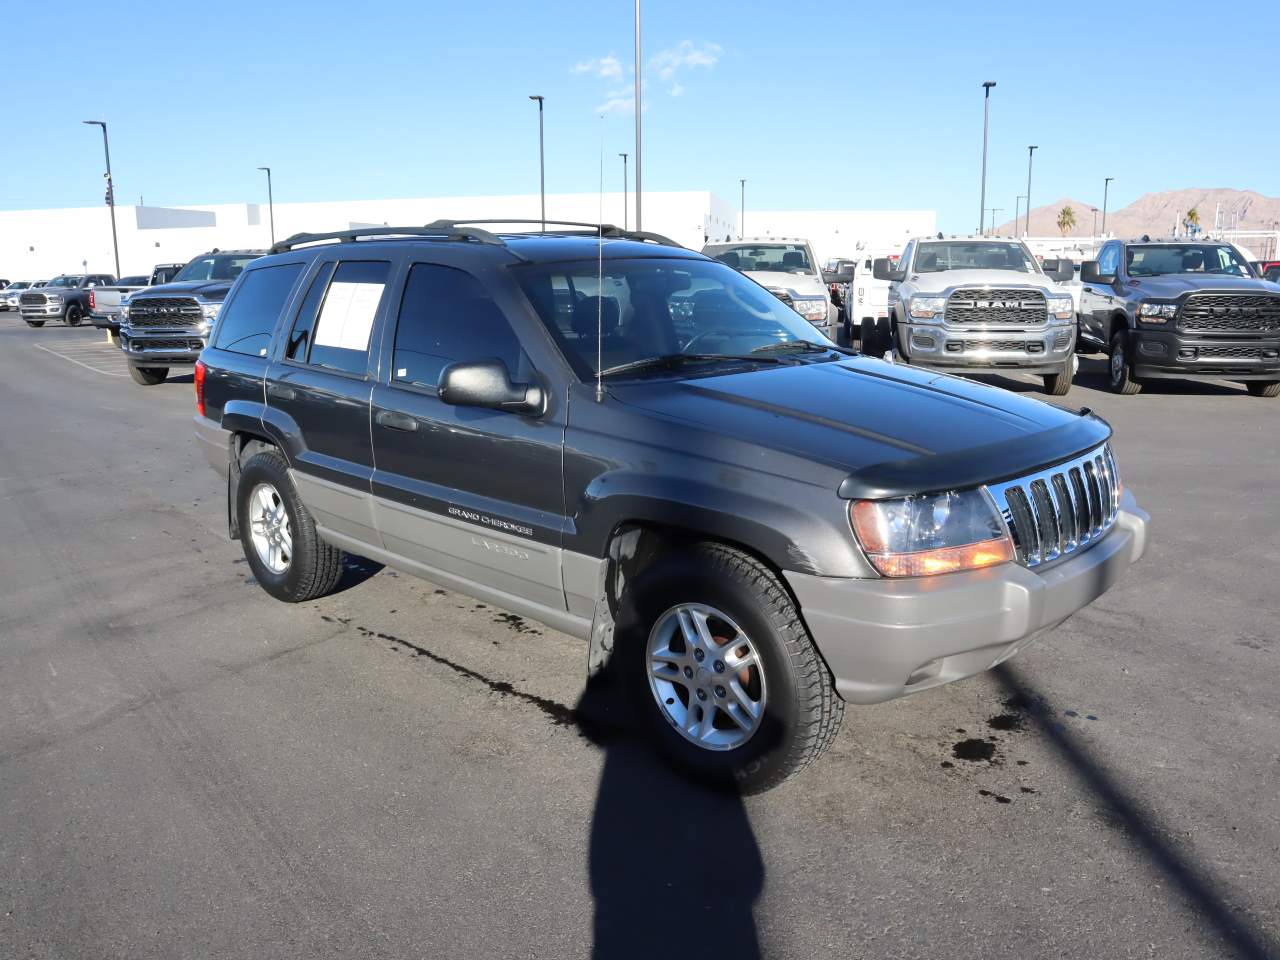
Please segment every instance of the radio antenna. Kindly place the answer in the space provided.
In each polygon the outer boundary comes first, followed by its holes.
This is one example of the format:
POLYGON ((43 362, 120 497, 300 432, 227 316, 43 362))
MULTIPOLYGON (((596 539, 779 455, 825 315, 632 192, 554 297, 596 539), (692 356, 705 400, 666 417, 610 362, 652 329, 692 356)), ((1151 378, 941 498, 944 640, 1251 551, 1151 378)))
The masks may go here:
POLYGON ((603 337, 603 198, 604 172, 604 116, 601 115, 600 149, 599 156, 599 203, 597 223, 597 245, 598 261, 597 286, 597 375, 595 399, 597 403, 603 402, 603 351, 602 347, 603 337))

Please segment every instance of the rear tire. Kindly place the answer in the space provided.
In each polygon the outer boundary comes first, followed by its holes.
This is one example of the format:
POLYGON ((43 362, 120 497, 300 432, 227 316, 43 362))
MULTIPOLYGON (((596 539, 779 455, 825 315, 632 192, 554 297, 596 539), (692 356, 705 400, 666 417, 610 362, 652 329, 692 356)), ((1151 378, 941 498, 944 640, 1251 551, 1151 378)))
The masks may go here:
POLYGON ((33 328, 39 328, 44 327, 45 321, 41 320, 40 321, 26 320, 27 325, 33 328))
POLYGON ((1280 381, 1246 381, 1245 385, 1248 392, 1251 396, 1263 398, 1274 398, 1280 395, 1280 381))
POLYGON ((130 365, 130 375, 136 383, 147 386, 158 385, 166 380, 169 370, 165 367, 138 367, 130 365))
POLYGON ((341 577, 346 553, 320 539, 311 516, 298 497, 283 456, 275 450, 267 450, 252 456, 242 468, 236 492, 237 521, 244 553, 257 581, 267 593, 284 602, 297 603, 319 598, 333 591, 341 577))
POLYGON ((748 793, 765 791, 796 775, 824 751, 838 732, 844 706, 790 596, 773 572, 752 556, 722 544, 707 542, 670 552, 640 573, 623 595, 616 663, 641 721, 663 753, 682 771, 694 778, 748 793), (706 647, 685 643, 685 623, 697 638, 707 637, 706 647), (739 667, 730 656, 743 653, 750 663, 739 667))
POLYGON ((1070 359, 1058 373, 1043 375, 1043 380, 1045 393, 1052 396, 1066 396, 1070 390, 1073 381, 1074 363, 1070 359))
POLYGON ((1112 392, 1123 395, 1136 395, 1142 390, 1142 384, 1132 377, 1132 363, 1128 353, 1127 339, 1123 331, 1117 331, 1111 338, 1111 349, 1108 364, 1108 374, 1109 386, 1112 392))

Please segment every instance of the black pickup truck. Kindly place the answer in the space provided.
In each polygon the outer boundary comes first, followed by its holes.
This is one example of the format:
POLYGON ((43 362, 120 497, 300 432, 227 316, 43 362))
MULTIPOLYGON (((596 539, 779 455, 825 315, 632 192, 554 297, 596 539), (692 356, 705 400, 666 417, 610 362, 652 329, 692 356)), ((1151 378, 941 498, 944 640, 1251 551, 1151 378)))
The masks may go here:
POLYGON ((1246 260, 1228 243, 1198 241, 1108 241, 1094 260, 1083 263, 1079 334, 1082 350, 1092 348, 1109 354, 1109 384, 1114 393, 1138 394, 1145 378, 1210 378, 1242 381, 1251 396, 1280 397, 1280 285, 1258 278, 1246 260))
POLYGON ((43 289, 26 291, 20 296, 19 309, 24 320, 30 327, 43 327, 48 320, 62 320, 70 326, 77 326, 90 315, 90 291, 96 287, 114 284, 114 276, 107 274, 83 274, 79 275, 63 275, 53 278, 43 289))

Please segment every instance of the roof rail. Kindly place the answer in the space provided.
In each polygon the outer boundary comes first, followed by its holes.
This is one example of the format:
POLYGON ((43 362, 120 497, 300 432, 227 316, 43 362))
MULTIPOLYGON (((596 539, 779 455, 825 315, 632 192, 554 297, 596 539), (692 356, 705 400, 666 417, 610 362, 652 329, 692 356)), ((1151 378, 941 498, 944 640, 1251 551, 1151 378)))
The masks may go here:
MULTIPOLYGON (((511 224, 544 226, 544 224, 582 228, 589 231, 589 235, 597 235, 609 239, 627 239, 643 242, 652 242, 666 246, 681 247, 679 243, 663 235, 647 231, 624 230, 612 224, 561 220, 491 218, 471 220, 439 220, 430 225, 432 227, 457 229, 466 225, 496 225, 511 224)), ((582 231, 543 230, 538 232, 565 235, 584 235, 582 231)))
POLYGON ((274 254, 290 250, 301 245, 329 240, 337 240, 344 243, 351 243, 365 237, 418 237, 454 240, 462 239, 502 246, 506 246, 500 238, 485 230, 456 226, 449 221, 437 221, 424 227, 371 227, 321 233, 299 233, 273 244, 268 253, 274 254))

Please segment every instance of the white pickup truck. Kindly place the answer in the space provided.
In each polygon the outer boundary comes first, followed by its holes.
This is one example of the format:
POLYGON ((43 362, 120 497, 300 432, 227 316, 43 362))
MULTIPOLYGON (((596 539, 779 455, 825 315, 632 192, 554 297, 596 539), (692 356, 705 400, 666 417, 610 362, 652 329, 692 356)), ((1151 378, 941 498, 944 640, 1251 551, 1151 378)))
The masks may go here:
POLYGON ((834 341, 839 333, 839 309, 832 300, 828 283, 847 283, 851 279, 838 275, 824 275, 808 241, 803 239, 765 237, 705 245, 701 252, 734 268, 763 286, 834 341))
POLYGON ((89 308, 91 321, 96 328, 109 330, 113 335, 119 332, 122 306, 130 294, 146 287, 167 283, 184 267, 184 263, 157 264, 150 276, 123 277, 116 283, 109 286, 96 287, 90 293, 89 308))
POLYGON ((873 345, 863 344, 863 352, 881 355, 890 351, 896 360, 958 374, 1024 373, 1041 375, 1046 393, 1061 397, 1069 391, 1075 367, 1076 310, 1069 288, 1060 285, 1074 276, 1069 260, 1045 260, 1042 266, 1022 241, 1008 238, 963 237, 946 239, 918 238, 908 242, 897 265, 885 258, 875 260, 874 276, 889 283, 888 297, 889 329, 879 329, 873 345))

